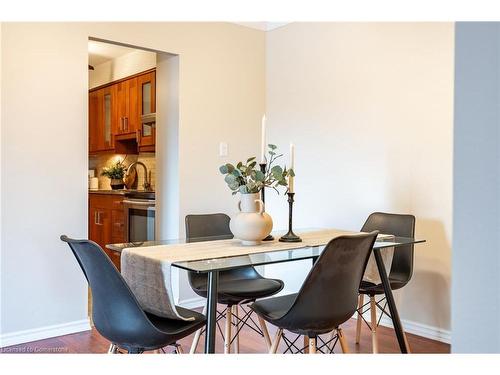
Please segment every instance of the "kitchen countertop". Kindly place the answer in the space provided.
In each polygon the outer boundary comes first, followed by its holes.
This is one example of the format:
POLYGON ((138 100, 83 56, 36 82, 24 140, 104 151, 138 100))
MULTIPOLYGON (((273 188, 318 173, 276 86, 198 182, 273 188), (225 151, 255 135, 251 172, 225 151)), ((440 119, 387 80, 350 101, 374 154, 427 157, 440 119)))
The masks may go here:
MULTIPOLYGON (((103 194, 122 195, 126 195, 127 193, 146 192, 145 190, 137 190, 119 189, 115 190, 105 189, 94 190, 88 189, 89 194, 103 194)), ((149 192, 154 194, 154 191, 149 192)))
POLYGON ((97 190, 92 190, 90 189, 88 190, 89 194, 106 194, 121 195, 125 195, 126 192, 129 192, 129 190, 122 189, 116 190, 101 189, 97 190))

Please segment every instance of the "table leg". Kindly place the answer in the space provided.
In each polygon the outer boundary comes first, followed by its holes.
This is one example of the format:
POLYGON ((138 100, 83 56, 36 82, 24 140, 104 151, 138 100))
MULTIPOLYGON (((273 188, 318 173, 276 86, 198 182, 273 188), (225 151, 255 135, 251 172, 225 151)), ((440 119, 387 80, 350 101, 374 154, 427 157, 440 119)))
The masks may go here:
POLYGON ((380 252, 380 249, 373 249, 374 255, 376 262, 377 266, 383 286, 386 299, 388 305, 394 328, 397 338, 401 352, 401 353, 406 354, 408 353, 408 348, 405 336, 395 302, 390 284, 380 252))
POLYGON ((205 340, 205 353, 215 353, 216 322, 217 302, 218 287, 218 283, 219 271, 212 271, 208 273, 207 307, 207 312, 206 319, 207 317, 205 340))

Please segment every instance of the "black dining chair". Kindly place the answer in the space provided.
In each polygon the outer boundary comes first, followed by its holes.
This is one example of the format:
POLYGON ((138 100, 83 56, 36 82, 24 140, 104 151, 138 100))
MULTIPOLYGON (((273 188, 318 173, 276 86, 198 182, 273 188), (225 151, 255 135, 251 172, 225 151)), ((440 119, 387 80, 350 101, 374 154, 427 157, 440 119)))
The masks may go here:
POLYGON ((206 323, 205 316, 197 312, 179 307, 176 307, 181 315, 194 317, 193 321, 174 320, 157 316, 144 311, 121 275, 112 262, 97 243, 87 240, 76 240, 63 235, 59 238, 68 244, 79 264, 90 286, 93 300, 92 318, 97 331, 111 343, 108 353, 116 353, 119 349, 123 349, 130 353, 140 353, 151 350, 159 350, 166 346, 173 345, 177 353, 181 353, 181 348, 176 342, 196 331, 206 323))
MULTIPOLYGON (((256 271, 254 267, 250 266, 242 268, 220 272, 219 277, 217 303, 227 306, 224 313, 218 312, 217 322, 225 316, 226 320, 224 339, 224 353, 231 353, 231 343, 234 343, 234 352, 239 353, 239 332, 245 324, 264 337, 266 343, 270 348, 270 339, 265 322, 259 319, 259 326, 257 326, 251 317, 252 311, 244 309, 241 305, 252 302, 259 298, 270 297, 283 289, 284 284, 281 280, 265 278, 256 271), (236 332, 233 338, 231 332, 234 323, 236 332), (239 306, 244 311, 241 319, 239 315, 239 306)), ((229 225, 230 219, 228 215, 221 213, 214 214, 187 215, 185 219, 187 241, 191 242, 233 238, 229 225)), ((207 298, 207 275, 188 271, 188 278, 190 285, 197 295, 207 298)), ((191 348, 190 353, 195 353, 202 330, 199 330, 195 335, 191 348)), ((205 307, 203 313, 207 312, 205 307)))
MULTIPOLYGON (((385 300, 385 296, 378 301, 374 297, 378 295, 384 295, 384 289, 382 284, 376 284, 366 281, 362 281, 359 290, 359 296, 357 313, 356 344, 359 344, 360 340, 362 321, 366 323, 371 330, 372 338, 372 353, 378 353, 377 327, 383 314, 387 315, 390 319, 390 314, 386 311, 387 301, 382 307, 381 303, 385 300), (370 309, 370 324, 364 319, 363 314, 370 309), (364 305, 364 298, 365 294, 369 296, 370 301, 364 305), (377 306, 382 314, 377 322, 377 306)), ((402 237, 414 237, 415 227, 415 218, 413 215, 376 212, 370 215, 360 231, 366 232, 377 230, 381 233, 402 237)), ((388 278, 392 290, 402 289, 410 281, 413 273, 414 253, 414 245, 406 245, 397 248, 394 253, 388 278)))
POLYGON ((298 293, 261 300, 254 303, 250 306, 256 313, 266 321, 278 327, 276 334, 269 352, 275 354, 284 330, 309 337, 309 353, 314 354, 322 349, 317 347, 317 336, 331 332, 330 338, 325 344, 331 352, 334 349, 327 345, 337 338, 344 353, 348 353, 349 349, 340 325, 349 320, 356 310, 357 305, 358 289, 370 254, 378 232, 374 231, 368 234, 343 235, 332 239, 327 245, 310 271, 298 293))

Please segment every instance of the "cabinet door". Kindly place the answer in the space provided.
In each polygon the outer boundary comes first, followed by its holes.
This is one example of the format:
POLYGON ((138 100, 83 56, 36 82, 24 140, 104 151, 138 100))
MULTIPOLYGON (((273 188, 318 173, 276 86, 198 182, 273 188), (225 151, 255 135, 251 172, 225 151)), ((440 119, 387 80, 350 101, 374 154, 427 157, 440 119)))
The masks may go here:
POLYGON ((89 107, 88 122, 89 138, 89 152, 93 152, 98 151, 98 126, 99 128, 98 119, 98 111, 99 109, 98 94, 95 90, 89 93, 88 105, 89 107))
POLYGON ((122 81, 116 84, 117 96, 117 134, 123 134, 134 133, 138 130, 139 122, 138 97, 137 78, 133 78, 122 81))
POLYGON ((123 134, 127 132, 125 125, 126 119, 128 115, 129 109, 129 83, 128 80, 117 83, 116 86, 117 101, 116 108, 116 134, 123 134))
POLYGON ((89 239, 97 243, 102 247, 103 239, 102 227, 98 224, 99 222, 98 220, 99 210, 97 207, 93 207, 91 202, 91 205, 89 211, 89 239))
POLYGON ((128 112, 125 123, 125 128, 127 133, 135 133, 139 129, 140 119, 139 105, 138 94, 138 81, 137 77, 128 80, 128 89, 129 103, 128 112))
POLYGON ((115 113, 116 109, 116 98, 115 91, 112 85, 102 89, 101 98, 100 104, 102 109, 101 123, 100 131, 102 132, 101 137, 102 142, 101 146, 102 146, 101 150, 111 150, 114 148, 113 137, 113 123, 116 117, 115 113))
POLYGON ((138 118, 139 128, 139 146, 142 147, 155 146, 155 123, 141 123, 141 116, 156 112, 155 72, 151 72, 137 77, 138 85, 138 92, 139 114, 138 118))

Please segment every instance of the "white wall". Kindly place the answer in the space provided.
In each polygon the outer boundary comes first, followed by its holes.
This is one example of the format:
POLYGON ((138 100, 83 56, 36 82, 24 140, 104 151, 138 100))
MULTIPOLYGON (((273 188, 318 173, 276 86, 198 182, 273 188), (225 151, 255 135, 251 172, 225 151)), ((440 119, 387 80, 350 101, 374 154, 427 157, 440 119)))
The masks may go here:
POLYGON ((84 36, 78 38, 62 25, 51 24, 23 25, 9 23, 2 26, 2 152, 2 208, 1 337, 3 345, 31 338, 34 330, 45 327, 50 334, 63 334, 67 329, 74 330, 86 328, 86 307, 87 289, 82 275, 68 247, 59 240, 61 233, 82 238, 87 236, 87 191, 85 171, 88 162, 87 147, 87 72, 84 67, 87 60, 87 42, 84 36))
POLYGON ((117 80, 145 71, 156 67, 156 53, 142 50, 131 50, 131 52, 95 66, 94 65, 94 70, 88 70, 89 82, 89 88, 93 88, 117 80))
MULTIPOLYGON (((454 26, 450 23, 293 23, 267 33, 266 111, 269 125, 269 142, 275 143, 287 154, 290 140, 296 144, 296 182, 295 227, 333 227, 359 230, 369 213, 376 211, 411 213, 417 216, 416 236, 429 241, 424 245, 416 246, 415 270, 412 282, 396 295, 402 319, 413 327, 428 328, 446 340, 450 330, 450 256, 452 213, 453 48, 454 26)), ((286 279, 288 288, 298 287, 311 264, 306 261, 300 270, 295 265, 277 266, 266 272, 286 279)), ((269 192, 266 196, 268 209, 277 227, 286 227, 287 205, 284 197, 269 192)))
POLYGON ((455 91, 454 183, 454 199, 453 210, 454 224, 453 253, 452 326, 452 352, 457 353, 498 353, 500 349, 500 254, 500 151, 499 113, 500 95, 500 24, 496 22, 486 23, 461 22, 456 24, 455 91))
MULTIPOLYGON (((264 110, 265 45, 263 32, 231 24, 219 23, 10 23, 2 25, 2 109, 1 145, 2 149, 2 213, 1 336, 3 345, 54 335, 64 330, 82 329, 81 321, 86 318, 86 283, 69 249, 57 239, 62 232, 75 237, 87 237, 87 92, 88 88, 87 49, 88 38, 93 37, 173 53, 179 55, 179 174, 178 183, 180 194, 178 222, 182 223, 185 214, 194 212, 235 211, 235 199, 231 198, 217 168, 226 160, 218 157, 218 145, 221 140, 229 143, 229 160, 241 159, 258 151, 260 119, 264 110)), ((158 145, 165 145, 168 140, 159 138, 158 145)), ((162 178, 158 169, 156 178, 162 178)))

